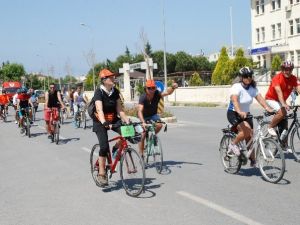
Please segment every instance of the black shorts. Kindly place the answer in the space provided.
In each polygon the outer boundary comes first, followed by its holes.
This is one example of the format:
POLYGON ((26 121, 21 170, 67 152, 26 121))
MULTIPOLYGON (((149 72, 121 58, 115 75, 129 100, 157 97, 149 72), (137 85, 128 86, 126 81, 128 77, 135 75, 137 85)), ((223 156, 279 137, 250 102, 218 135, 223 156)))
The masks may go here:
POLYGON ((242 119, 237 112, 230 110, 228 110, 227 113, 227 118, 230 124, 233 124, 231 125, 236 126, 242 122, 245 121, 249 124, 252 129, 253 129, 253 122, 252 118, 250 118, 242 119))

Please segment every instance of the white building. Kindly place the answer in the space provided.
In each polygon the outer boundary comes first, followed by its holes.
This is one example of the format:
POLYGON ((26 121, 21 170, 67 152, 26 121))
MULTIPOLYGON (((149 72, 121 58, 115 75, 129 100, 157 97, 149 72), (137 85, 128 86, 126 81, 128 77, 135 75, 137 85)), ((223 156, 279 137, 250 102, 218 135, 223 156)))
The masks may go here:
POLYGON ((293 61, 296 67, 294 71, 295 74, 300 75, 300 0, 251 0, 251 10, 252 32, 252 46, 251 53, 254 61, 259 63, 260 67, 263 68, 270 69, 271 67, 272 58, 277 54, 281 56, 282 60, 289 60, 293 61))

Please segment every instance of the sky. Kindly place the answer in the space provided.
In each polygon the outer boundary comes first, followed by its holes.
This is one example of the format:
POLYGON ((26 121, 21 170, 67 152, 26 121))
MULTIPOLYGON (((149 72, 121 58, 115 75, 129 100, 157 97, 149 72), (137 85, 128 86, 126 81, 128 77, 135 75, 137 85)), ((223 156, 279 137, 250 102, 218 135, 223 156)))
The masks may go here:
POLYGON ((86 74, 90 67, 87 61, 87 55, 92 49, 95 54, 95 62, 102 62, 107 59, 114 60, 120 55, 124 53, 127 46, 132 54, 140 53, 142 44, 140 36, 142 30, 148 40, 153 51, 164 50, 163 21, 165 17, 166 51, 172 53, 182 51, 194 55, 202 52, 206 55, 219 51, 222 46, 231 46, 230 17, 230 7, 232 7, 233 37, 234 46, 251 47, 251 33, 250 0, 212 0, 208 1, 200 0, 0 0, 0 63, 6 61, 23 64, 27 73, 34 72, 50 73, 52 67, 54 77, 65 76, 68 71, 77 76, 86 74), (81 26, 82 22, 87 26, 81 26), (163 17, 163 7, 165 12, 163 17))

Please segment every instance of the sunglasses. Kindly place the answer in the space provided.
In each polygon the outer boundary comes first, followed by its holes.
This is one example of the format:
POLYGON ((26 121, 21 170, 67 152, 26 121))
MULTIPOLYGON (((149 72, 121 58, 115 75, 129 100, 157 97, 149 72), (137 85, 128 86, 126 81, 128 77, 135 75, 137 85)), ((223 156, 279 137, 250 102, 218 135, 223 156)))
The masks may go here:
POLYGON ((156 90, 156 87, 147 87, 148 90, 156 90))
POLYGON ((254 78, 251 76, 243 76, 243 78, 250 79, 254 78))

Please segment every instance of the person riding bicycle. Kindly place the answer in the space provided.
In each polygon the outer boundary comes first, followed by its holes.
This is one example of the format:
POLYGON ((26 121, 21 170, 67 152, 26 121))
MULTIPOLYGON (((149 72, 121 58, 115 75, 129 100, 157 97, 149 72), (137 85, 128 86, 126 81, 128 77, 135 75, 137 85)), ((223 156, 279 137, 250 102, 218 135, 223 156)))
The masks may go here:
POLYGON ((30 92, 31 94, 30 98, 32 105, 33 109, 34 107, 35 113, 37 111, 38 107, 39 104, 37 95, 36 94, 32 88, 30 92))
MULTIPOLYGON (((9 103, 9 96, 7 95, 5 90, 2 90, 2 94, 0 96, 0 117, 2 117, 2 113, 5 113, 5 108, 7 112, 7 108, 9 103)), ((5 114, 4 116, 6 116, 5 114)))
MULTIPOLYGON (((290 108, 286 101, 290 94, 295 90, 300 94, 300 87, 297 81, 297 77, 292 74, 294 68, 294 64, 290 61, 284 61, 281 66, 281 70, 278 74, 273 77, 265 98, 267 103, 276 113, 276 114, 271 121, 268 128, 268 133, 272 136, 277 136, 276 132, 274 128, 278 125, 280 135, 284 129, 288 129, 288 121, 285 117, 290 108)), ((290 148, 286 144, 285 148, 288 152, 292 152, 290 148)), ((287 143, 287 136, 286 141, 287 143)))
MULTIPOLYGON (((238 143, 244 140, 249 141, 251 138, 253 131, 253 123, 252 118, 247 117, 250 113, 250 106, 255 98, 260 105, 269 112, 272 112, 272 110, 267 104, 265 100, 259 92, 256 86, 256 83, 253 78, 253 71, 248 67, 242 67, 239 71, 240 82, 233 84, 230 90, 230 101, 229 106, 227 112, 227 118, 230 124, 236 127, 238 131, 237 137, 231 141, 233 142, 229 144, 229 152, 233 152, 235 155, 240 156, 240 150, 238 146, 238 143)), ((250 157, 250 165, 255 167, 255 163, 254 153, 250 157)))
MULTIPOLYGON (((101 79, 101 84, 100 88, 97 88, 94 94, 95 105, 96 107, 95 118, 93 118, 93 132, 95 132, 98 139, 100 148, 99 155, 99 172, 97 178, 100 184, 103 186, 107 185, 108 183, 107 175, 105 170, 106 162, 106 158, 108 154, 109 150, 108 135, 107 130, 111 129, 120 134, 120 128, 114 128, 109 124, 114 124, 120 122, 121 120, 129 124, 129 120, 126 115, 121 104, 119 92, 115 87, 115 73, 114 73, 107 69, 102 69, 99 74, 99 76, 101 79)), ((119 146, 115 146, 116 149, 119 146)))
MULTIPOLYGON (((30 97, 28 93, 26 88, 21 88, 20 92, 17 97, 17 107, 19 118, 19 124, 21 129, 20 132, 22 135, 25 131, 24 126, 24 117, 26 112, 28 112, 29 118, 32 118, 32 111, 28 109, 31 105, 30 97)), ((32 122, 30 119, 30 124, 32 124, 32 122)))
MULTIPOLYGON (((164 97, 172 94, 177 87, 178 89, 178 84, 173 82, 172 87, 168 88, 166 92, 162 92, 162 93, 156 89, 156 85, 154 80, 150 79, 146 81, 145 89, 145 93, 144 94, 140 96, 139 100, 138 109, 138 117, 142 123, 143 128, 146 129, 146 122, 149 121, 159 121, 160 117, 157 113, 159 101, 164 97)), ((139 152, 143 158, 144 149, 144 146, 145 134, 143 134, 141 138, 141 142, 139 142, 139 152)), ((163 124, 157 123, 155 127, 155 133, 158 133, 161 129, 163 124)))
POLYGON ((19 118, 18 114, 19 112, 17 108, 17 104, 18 104, 17 100, 18 94, 22 93, 21 92, 21 89, 18 89, 16 94, 14 95, 13 96, 12 101, 13 107, 15 111, 15 124, 18 124, 19 118))
POLYGON ((88 99, 86 95, 82 91, 82 86, 78 85, 76 91, 76 93, 75 91, 73 95, 74 101, 73 105, 74 111, 74 124, 76 124, 76 118, 77 114, 79 111, 81 107, 82 107, 86 108, 85 107, 88 102, 88 99))
POLYGON ((74 115, 74 93, 75 91, 73 87, 72 87, 69 94, 70 108, 71 113, 72 111, 72 115, 74 115))
POLYGON ((59 108, 64 109, 64 104, 62 101, 60 93, 55 89, 55 84, 53 83, 51 83, 49 87, 49 89, 45 94, 45 99, 44 114, 44 118, 46 125, 46 129, 48 134, 48 138, 51 139, 52 135, 51 134, 51 126, 50 122, 51 112, 54 112, 53 113, 53 120, 59 120, 59 108), (51 109, 55 109, 52 111, 51 110, 51 109))

